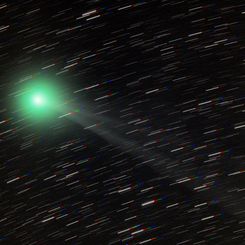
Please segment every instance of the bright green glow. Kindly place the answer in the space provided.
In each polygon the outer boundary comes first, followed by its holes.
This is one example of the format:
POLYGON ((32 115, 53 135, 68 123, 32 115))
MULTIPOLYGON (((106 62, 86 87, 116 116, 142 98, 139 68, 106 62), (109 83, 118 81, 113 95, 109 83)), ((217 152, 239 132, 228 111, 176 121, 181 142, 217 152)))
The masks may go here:
POLYGON ((33 96, 33 103, 37 106, 44 106, 45 104, 45 100, 44 96, 40 94, 37 94, 33 96))
POLYGON ((27 81, 21 84, 21 87, 17 90, 20 92, 17 97, 17 105, 19 113, 21 118, 24 118, 33 121, 40 121, 47 120, 48 123, 51 118, 55 118, 57 115, 60 102, 60 94, 58 86, 54 82, 47 79, 41 78, 43 79, 38 78, 31 80, 27 81))

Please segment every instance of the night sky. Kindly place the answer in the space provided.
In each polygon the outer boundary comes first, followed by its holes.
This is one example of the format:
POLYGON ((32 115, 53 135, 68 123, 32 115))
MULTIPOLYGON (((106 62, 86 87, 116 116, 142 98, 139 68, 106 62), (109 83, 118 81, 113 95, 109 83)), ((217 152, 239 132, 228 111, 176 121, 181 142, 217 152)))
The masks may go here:
POLYGON ((244 74, 245 34, 244 28, 245 2, 236 0, 188 0, 88 0, 22 0, 6 1, 2 0, 0 6, 0 244, 33 245, 83 245, 156 244, 165 245, 245 244, 245 181, 244 176, 245 144, 245 101, 244 74), (20 98, 37 81, 51 85, 59 101, 56 107, 42 110, 49 115, 42 118, 39 109, 25 110, 20 98))

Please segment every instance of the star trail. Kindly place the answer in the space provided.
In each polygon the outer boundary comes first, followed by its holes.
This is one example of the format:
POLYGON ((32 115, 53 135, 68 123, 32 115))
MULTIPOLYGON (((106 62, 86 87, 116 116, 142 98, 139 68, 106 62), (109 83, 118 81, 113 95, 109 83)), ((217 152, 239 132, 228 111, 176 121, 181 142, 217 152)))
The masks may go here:
POLYGON ((0 244, 33 245, 65 244, 114 245, 165 244, 174 245, 245 244, 245 194, 244 165, 245 157, 244 138, 245 134, 244 61, 245 38, 244 25, 245 5, 242 1, 162 0, 58 0, 18 0, 0 2, 0 100, 0 174, 1 178, 0 199, 0 244))

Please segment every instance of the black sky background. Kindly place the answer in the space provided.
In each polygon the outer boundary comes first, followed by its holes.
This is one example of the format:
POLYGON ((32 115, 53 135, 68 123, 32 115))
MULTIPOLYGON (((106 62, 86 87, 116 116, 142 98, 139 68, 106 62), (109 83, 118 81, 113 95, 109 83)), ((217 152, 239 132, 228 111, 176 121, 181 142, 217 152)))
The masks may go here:
POLYGON ((244 4, 239 1, 163 1, 99 1, 9 1, 0 3, 0 92, 1 96, 0 121, 0 173, 1 179, 0 212, 0 244, 99 244, 244 244, 244 42, 243 20, 244 16, 244 4), (54 82, 61 97, 72 114, 67 116, 59 112, 46 121, 31 120, 21 114, 16 93, 21 91, 22 86, 33 81, 37 77, 45 77, 54 82))

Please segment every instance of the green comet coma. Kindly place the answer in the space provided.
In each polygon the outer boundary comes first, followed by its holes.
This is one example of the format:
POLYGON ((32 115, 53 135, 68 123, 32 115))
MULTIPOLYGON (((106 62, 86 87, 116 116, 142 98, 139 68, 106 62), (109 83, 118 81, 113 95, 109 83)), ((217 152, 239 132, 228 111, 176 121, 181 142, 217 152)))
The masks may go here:
POLYGON ((53 83, 47 80, 41 79, 29 81, 25 84, 23 86, 20 90, 18 97, 18 105, 20 105, 21 116, 27 118, 34 120, 36 119, 40 120, 45 119, 52 117, 57 113, 57 109, 59 102, 59 90, 57 86, 53 83))
POLYGON ((46 99, 44 95, 42 94, 35 94, 32 99, 33 99, 34 106, 35 105, 39 107, 42 106, 45 106, 46 99))

